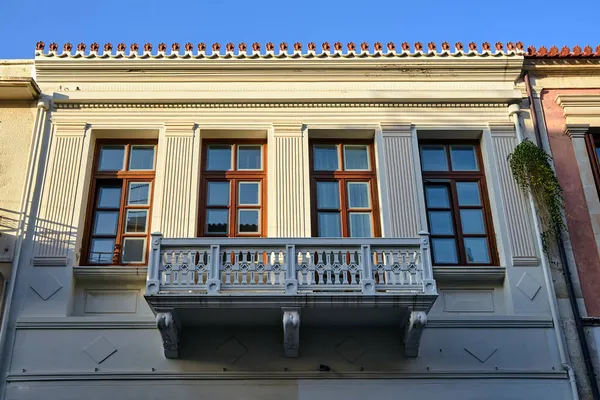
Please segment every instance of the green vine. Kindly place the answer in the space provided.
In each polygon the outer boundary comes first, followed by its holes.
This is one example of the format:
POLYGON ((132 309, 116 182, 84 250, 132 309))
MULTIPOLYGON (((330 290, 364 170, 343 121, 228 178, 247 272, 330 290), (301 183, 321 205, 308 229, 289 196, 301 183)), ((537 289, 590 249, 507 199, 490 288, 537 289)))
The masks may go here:
POLYGON ((545 253, 549 252, 550 243, 554 243, 553 239, 557 237, 562 229, 566 229, 562 214, 564 207, 564 201, 563 192, 551 166, 552 158, 542 149, 529 140, 525 139, 514 150, 508 157, 509 164, 514 178, 521 190, 525 193, 531 193, 537 206, 542 230, 542 241, 545 253))

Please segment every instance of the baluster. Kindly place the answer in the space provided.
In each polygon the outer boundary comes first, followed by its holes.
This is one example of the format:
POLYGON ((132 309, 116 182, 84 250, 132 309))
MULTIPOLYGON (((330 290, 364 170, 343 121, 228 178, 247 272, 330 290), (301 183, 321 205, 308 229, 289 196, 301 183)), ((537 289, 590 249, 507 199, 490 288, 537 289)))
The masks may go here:
POLYGON ((243 285, 247 285, 248 263, 248 252, 244 251, 242 254, 242 261, 240 265, 240 269, 241 279, 241 284, 243 285))
POLYGON ((323 285, 325 284, 324 280, 325 262, 325 258, 324 251, 322 250, 318 252, 317 251, 318 257, 317 271, 318 277, 318 285, 323 285))
MULTIPOLYGON (((333 281, 332 283, 337 285, 340 284, 340 278, 339 274, 334 271, 333 268, 336 264, 340 264, 340 268, 342 263, 341 264, 340 255, 341 251, 336 251, 333 255, 334 260, 332 266, 332 270, 331 272, 333 275, 333 281)), ((342 268, 341 267, 340 269, 340 274, 343 274, 342 268)))
POLYGON ((333 284, 332 277, 332 251, 328 251, 324 254, 326 254, 326 264, 325 262, 326 270, 326 283, 327 285, 331 285, 333 284))
POLYGON ((225 275, 225 283, 227 284, 231 284, 232 280, 231 275, 232 271, 231 256, 231 251, 227 250, 222 253, 225 255, 224 271, 225 275))

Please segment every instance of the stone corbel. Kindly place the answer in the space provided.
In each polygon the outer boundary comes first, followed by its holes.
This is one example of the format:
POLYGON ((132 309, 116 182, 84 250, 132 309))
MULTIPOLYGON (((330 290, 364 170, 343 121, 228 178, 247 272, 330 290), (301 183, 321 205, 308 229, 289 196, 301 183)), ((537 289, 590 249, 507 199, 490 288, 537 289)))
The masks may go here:
POLYGON ((300 312, 300 308, 282 308, 283 314, 284 345, 284 356, 292 358, 298 357, 299 345, 300 312))
POLYGON ((412 311, 409 318, 405 331, 404 337, 405 353, 405 357, 418 357, 421 337, 427 321, 427 314, 422 311, 412 311))
POLYGON ((179 358, 179 347, 180 333, 181 329, 177 322, 173 313, 171 311, 166 313, 158 313, 156 317, 156 324, 162 337, 164 352, 166 358, 179 358))

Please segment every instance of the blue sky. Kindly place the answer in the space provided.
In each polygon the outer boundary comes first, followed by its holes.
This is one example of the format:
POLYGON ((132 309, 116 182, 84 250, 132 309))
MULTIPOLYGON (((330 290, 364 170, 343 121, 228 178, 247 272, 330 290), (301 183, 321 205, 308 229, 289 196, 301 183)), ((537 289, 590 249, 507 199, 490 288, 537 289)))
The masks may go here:
POLYGON ((73 44, 98 42, 101 46, 108 42, 113 44, 137 42, 142 47, 145 42, 170 44, 177 41, 181 44, 205 42, 209 45, 218 41, 223 45, 228 42, 265 43, 272 40, 276 45, 284 40, 290 45, 299 40, 304 44, 311 42, 370 42, 423 43, 448 41, 453 45, 456 41, 471 42, 523 41, 526 46, 591 44, 595 48, 600 42, 599 22, 591 19, 600 15, 600 0, 495 0, 422 0, 418 1, 390 0, 344 1, 312 0, 287 1, 263 0, 108 0, 94 1, 54 0, 0 0, 0 58, 32 58, 36 41, 42 40, 47 44, 56 41, 61 47, 67 41, 73 44))

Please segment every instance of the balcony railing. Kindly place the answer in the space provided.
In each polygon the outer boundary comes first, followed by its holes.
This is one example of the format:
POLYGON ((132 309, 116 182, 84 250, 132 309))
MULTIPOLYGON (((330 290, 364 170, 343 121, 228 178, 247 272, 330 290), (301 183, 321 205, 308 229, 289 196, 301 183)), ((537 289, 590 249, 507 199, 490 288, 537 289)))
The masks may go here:
POLYGON ((153 234, 146 295, 173 293, 220 295, 234 294, 355 294, 414 293, 435 292, 428 249, 428 236, 424 233, 421 238, 405 239, 371 238, 365 239, 345 238, 223 238, 165 239, 159 234, 153 234))

